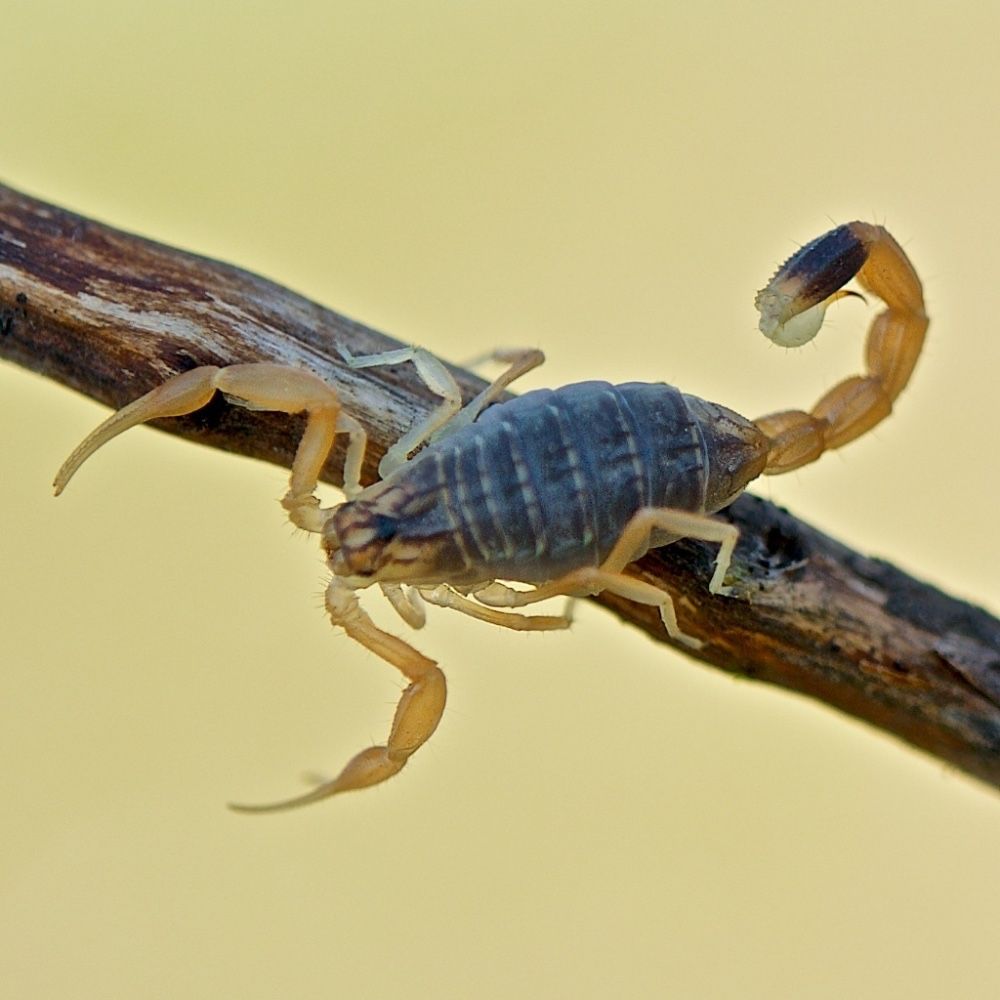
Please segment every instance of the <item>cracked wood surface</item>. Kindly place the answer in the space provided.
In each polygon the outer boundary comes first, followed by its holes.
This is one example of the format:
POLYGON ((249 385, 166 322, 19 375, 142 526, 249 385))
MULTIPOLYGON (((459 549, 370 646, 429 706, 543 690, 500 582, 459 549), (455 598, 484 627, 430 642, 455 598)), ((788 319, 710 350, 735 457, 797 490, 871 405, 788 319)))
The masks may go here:
MULTIPOLYGON (((675 595, 681 627, 706 642, 702 650, 681 652, 734 674, 783 686, 849 713, 995 786, 1000 786, 1000 621, 983 610, 951 597, 884 562, 853 551, 766 501, 746 494, 723 514, 742 531, 731 569, 732 595, 712 598, 706 589, 715 552, 711 545, 685 540, 649 554, 631 570, 675 595)), ((435 400, 409 365, 353 371, 340 362, 337 343, 360 355, 399 346, 399 342, 254 274, 122 232, 0 186, 0 357, 42 374, 113 407, 120 407, 175 373, 195 366, 266 360, 309 367, 337 387, 346 408, 366 425, 371 441, 364 478, 372 482, 380 455, 435 400)), ((197 414, 158 423, 162 429, 202 443, 288 467, 301 432, 302 420, 229 406, 218 398, 197 414)), ((595 599, 660 642, 668 642, 656 610, 610 596, 595 599)), ((339 443, 324 470, 324 480, 339 485, 343 453, 339 443)), ((452 368, 467 398, 485 384, 474 375, 452 368)))

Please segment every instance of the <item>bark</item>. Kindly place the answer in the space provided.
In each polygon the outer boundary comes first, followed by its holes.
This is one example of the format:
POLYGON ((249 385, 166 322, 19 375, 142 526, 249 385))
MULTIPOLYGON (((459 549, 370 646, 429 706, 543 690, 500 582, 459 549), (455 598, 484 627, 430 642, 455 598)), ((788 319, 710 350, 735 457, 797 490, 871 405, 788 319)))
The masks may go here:
MULTIPOLYGON (((711 597, 706 590, 716 549, 687 539, 649 554, 631 570, 674 594, 682 629, 705 640, 702 650, 681 652, 732 673, 792 689, 862 719, 991 784, 1000 786, 1000 622, 983 610, 953 598, 879 560, 860 555, 771 504, 746 494, 724 513, 742 532, 731 571, 733 590, 728 597, 711 597)), ((337 343, 357 354, 384 350, 400 343, 272 282, 229 265, 162 246, 0 187, 0 356, 60 382, 116 408, 180 371, 199 365, 265 360, 309 367, 336 387, 346 408, 368 428, 371 443, 364 467, 370 482, 383 451, 435 401, 409 365, 353 371, 340 364, 337 343)), ((301 420, 229 406, 219 398, 198 413, 160 423, 163 429, 201 443, 289 466, 302 428, 301 420)), ((612 597, 595 599, 663 643, 668 641, 655 610, 612 597)), ((338 445, 325 468, 324 479, 339 485, 343 452, 338 445)), ((475 375, 452 368, 467 397, 484 386, 475 375)))

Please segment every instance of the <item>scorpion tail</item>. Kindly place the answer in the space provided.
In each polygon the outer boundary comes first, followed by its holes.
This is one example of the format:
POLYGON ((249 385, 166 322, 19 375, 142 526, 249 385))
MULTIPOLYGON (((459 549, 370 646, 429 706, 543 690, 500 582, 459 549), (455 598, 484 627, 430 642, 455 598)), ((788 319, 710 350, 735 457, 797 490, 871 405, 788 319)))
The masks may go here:
POLYGON ((786 261, 754 301, 760 314, 760 329, 768 338, 785 347, 801 346, 818 333, 827 305, 847 295, 858 295, 842 287, 855 276, 863 289, 882 300, 887 307, 876 316, 869 330, 865 354, 867 373, 844 380, 829 390, 809 412, 790 410, 770 414, 753 421, 771 442, 764 474, 784 473, 818 459, 825 451, 840 447, 870 430, 891 412, 893 402, 908 382, 923 346, 928 323, 920 281, 904 250, 884 227, 854 221, 837 227, 809 243, 786 261))

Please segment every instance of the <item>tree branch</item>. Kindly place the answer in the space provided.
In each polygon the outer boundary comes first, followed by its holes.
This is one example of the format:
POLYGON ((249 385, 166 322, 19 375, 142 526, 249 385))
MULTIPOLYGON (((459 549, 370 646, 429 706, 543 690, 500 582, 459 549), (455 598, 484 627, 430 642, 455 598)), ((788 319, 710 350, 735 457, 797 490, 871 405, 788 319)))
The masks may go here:
MULTIPOLYGON (((715 549, 687 539, 647 555, 632 571, 674 594, 683 630, 706 641, 694 657, 733 673, 793 689, 862 719, 994 785, 1000 786, 1000 622, 984 611, 950 597, 883 562, 863 557, 761 499, 746 495, 724 513, 742 532, 732 568, 733 595, 714 599, 706 591, 715 549)), ((120 407, 176 372, 200 365, 266 360, 311 368, 337 388, 346 408, 368 428, 371 444, 365 466, 366 481, 372 481, 380 455, 434 400, 409 365, 354 371, 342 366, 334 345, 347 344, 352 353, 369 353, 400 345, 396 341, 246 271, 134 237, 0 186, 0 356, 52 378, 110 406, 120 407)), ((301 431, 302 421, 230 406, 218 399, 197 414, 161 423, 163 429, 201 443, 289 466, 301 431)), ((660 641, 667 641, 656 611, 612 596, 598 600, 660 641)), ((338 448, 325 468, 324 479, 339 485, 343 453, 338 448)), ((467 397, 484 386, 474 375, 452 368, 467 397)))

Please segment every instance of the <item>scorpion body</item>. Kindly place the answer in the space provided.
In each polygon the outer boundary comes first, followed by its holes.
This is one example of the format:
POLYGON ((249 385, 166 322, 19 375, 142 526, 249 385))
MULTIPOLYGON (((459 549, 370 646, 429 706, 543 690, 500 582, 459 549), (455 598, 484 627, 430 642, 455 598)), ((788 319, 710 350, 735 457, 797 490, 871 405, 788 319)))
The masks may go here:
MULTIPOLYGON (((595 381, 535 391, 485 410, 476 422, 430 445, 377 484, 341 506, 331 518, 325 537, 335 573, 346 576, 465 586, 498 579, 540 584, 583 566, 601 567, 634 515, 643 508, 669 508, 704 514, 720 510, 764 469, 768 440, 750 421, 721 406, 698 399, 665 384, 631 383, 616 386, 595 381)), ((657 529, 633 558, 676 537, 657 529)))
POLYGON ((110 417, 74 450, 55 478, 57 495, 93 451, 135 423, 194 412, 221 391, 233 404, 308 416, 283 504, 293 524, 319 535, 332 575, 324 600, 331 622, 396 668, 410 681, 398 704, 387 742, 359 752, 335 778, 283 803, 232 808, 257 812, 288 808, 383 781, 397 773, 435 730, 445 708, 446 682, 440 667, 406 642, 376 626, 360 605, 358 592, 376 583, 405 622, 418 629, 425 621, 425 602, 454 609, 486 622, 522 630, 566 629, 570 615, 528 615, 516 610, 547 599, 609 592, 658 608, 668 636, 692 647, 702 642, 680 630, 670 594, 623 571, 650 548, 687 536, 720 545, 708 593, 725 594, 724 580, 738 536, 735 527, 711 515, 733 500, 754 477, 795 469, 862 435, 887 416, 915 367, 928 325, 919 278, 899 244, 883 227, 853 221, 805 245, 783 265, 756 298, 762 333, 785 347, 805 343, 820 329, 827 306, 849 293, 842 287, 853 278, 886 304, 871 324, 865 352, 866 372, 837 384, 809 411, 785 410, 752 420, 663 384, 586 382, 500 401, 504 387, 545 360, 539 351, 497 352, 511 367, 464 407, 458 387, 443 364, 423 349, 409 348, 361 358, 340 352, 352 369, 410 362, 442 402, 389 449, 379 465, 380 481, 364 488, 359 480, 367 433, 342 407, 337 392, 311 372, 270 363, 196 368, 173 377, 110 417), (322 509, 313 491, 337 434, 349 437, 344 470, 345 503, 322 509))

